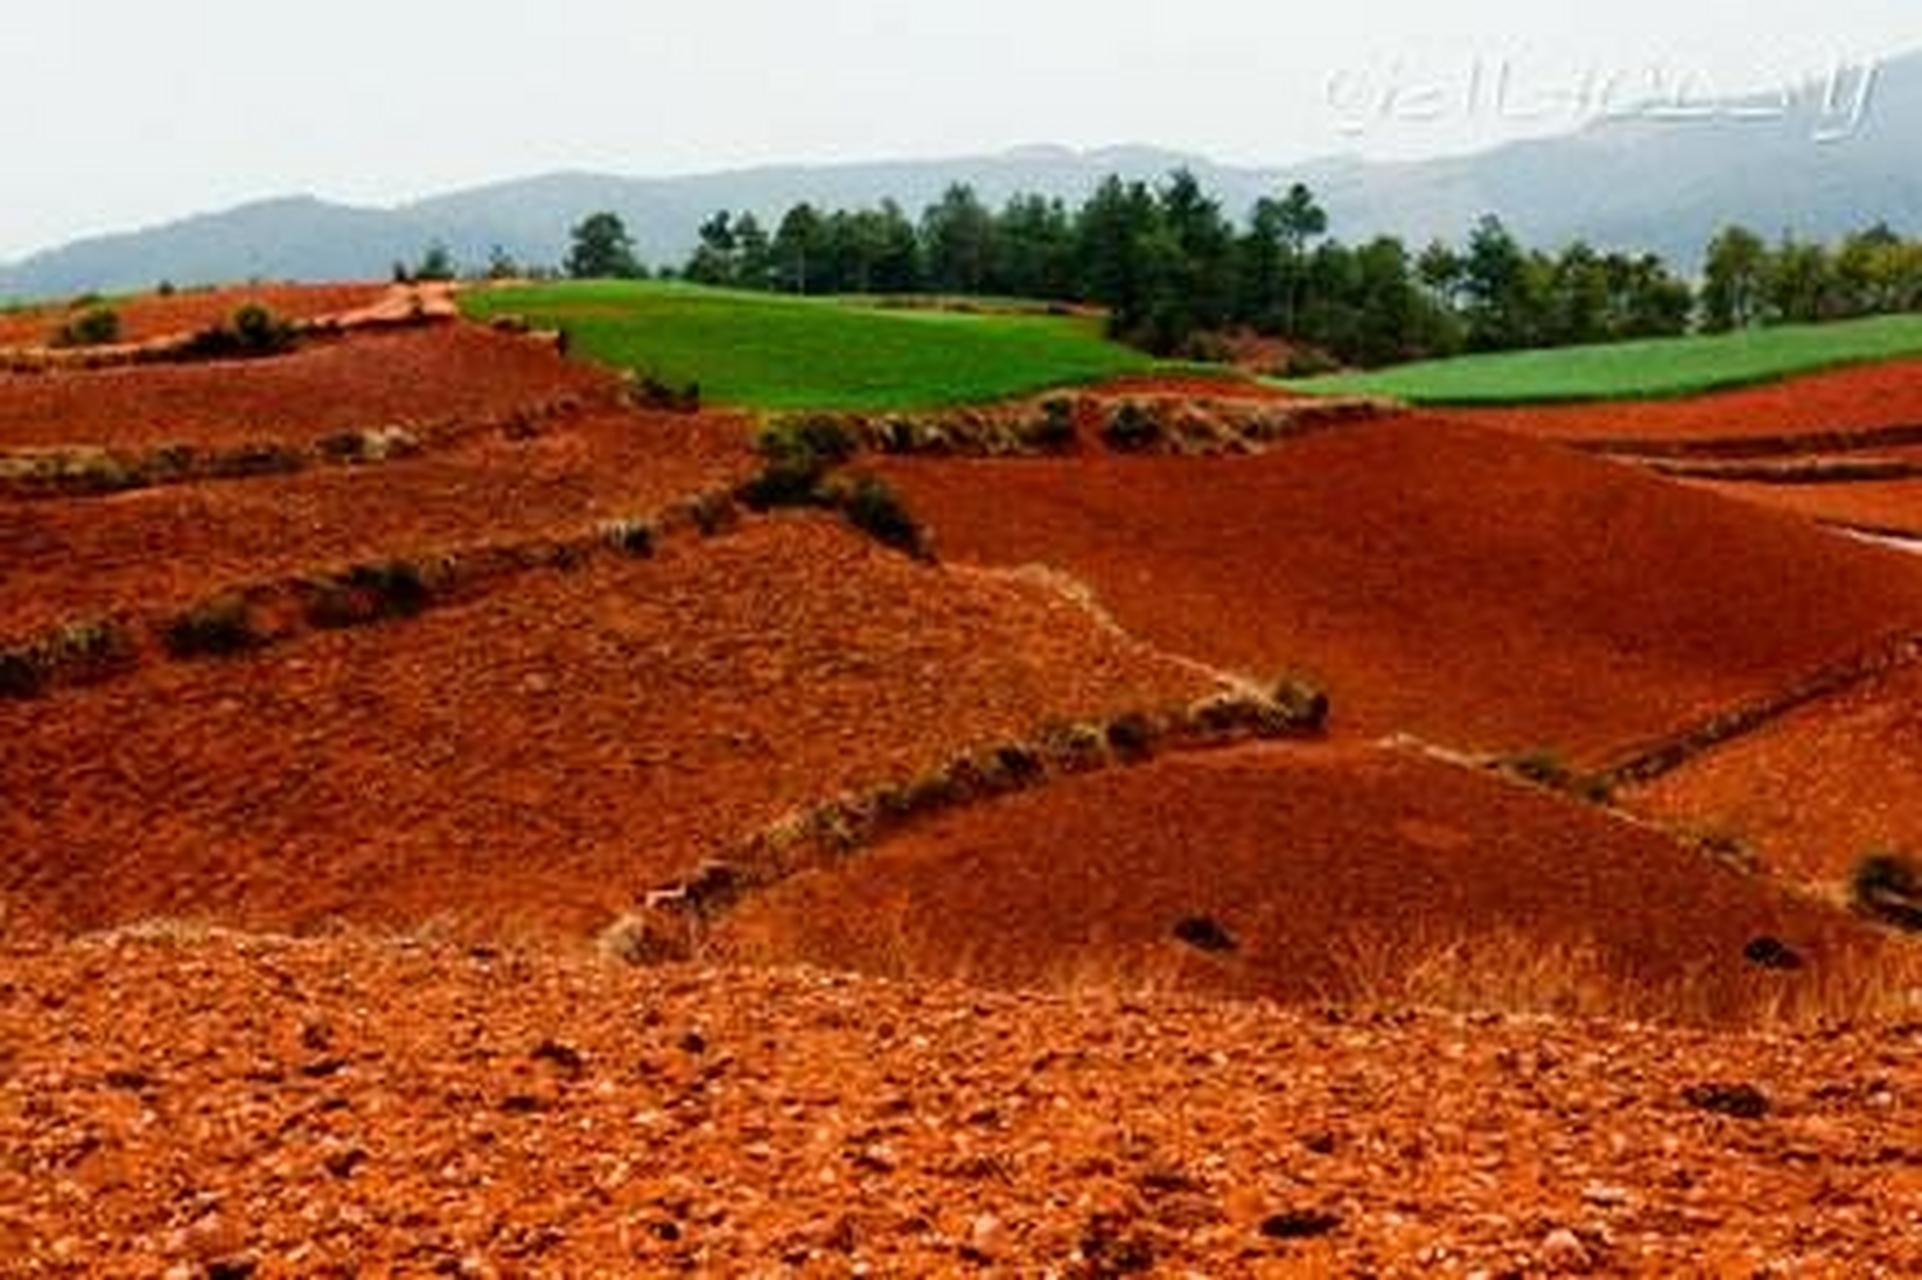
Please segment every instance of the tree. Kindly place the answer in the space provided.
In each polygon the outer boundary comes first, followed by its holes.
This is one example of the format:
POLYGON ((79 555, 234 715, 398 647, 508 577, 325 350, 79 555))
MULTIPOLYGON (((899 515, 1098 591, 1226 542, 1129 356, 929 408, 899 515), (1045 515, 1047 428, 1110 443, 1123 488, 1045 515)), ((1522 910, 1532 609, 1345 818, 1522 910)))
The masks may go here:
POLYGON ((1327 232, 1329 224, 1327 216, 1305 184, 1294 183, 1273 212, 1283 251, 1283 333, 1292 332, 1301 306, 1301 294, 1304 282, 1303 265, 1308 244, 1327 232))
POLYGON ((1162 280, 1161 306, 1174 310, 1183 337, 1195 331, 1223 329, 1233 314, 1236 289, 1233 231, 1224 219, 1218 202, 1209 197, 1189 169, 1175 170, 1160 191, 1161 221, 1171 239, 1173 250, 1166 279, 1162 280))
POLYGON ((699 244, 684 268, 683 274, 690 282, 718 286, 735 284, 738 271, 738 241, 730 211, 720 210, 702 224, 698 230, 699 244))
POLYGON ((522 274, 521 267, 511 254, 501 245, 495 244, 490 248, 486 273, 489 280, 506 280, 519 278, 522 274))
POLYGON ((801 294, 822 291, 818 284, 827 258, 826 225, 822 217, 810 203, 802 202, 789 209, 778 226, 771 248, 771 258, 776 285, 783 291, 801 294))
POLYGON ((1530 345, 1540 329, 1533 276, 1529 256, 1497 216, 1484 215, 1471 236, 1463 267, 1462 291, 1465 299, 1466 343, 1472 351, 1510 350, 1530 345))
POLYGON ((452 253, 444 242, 435 240, 428 246, 419 262, 411 271, 411 279, 424 282, 444 282, 454 280, 458 273, 452 253))
POLYGON ((1111 332, 1124 332, 1144 309, 1141 244, 1158 222, 1160 212, 1152 194, 1141 181, 1125 183, 1117 176, 1109 175, 1083 205, 1075 221, 1076 292, 1084 299, 1109 308, 1111 332))
POLYGON ((1700 303, 1702 328, 1709 332, 1725 332, 1750 326, 1762 317, 1769 252, 1761 238, 1743 226, 1731 225, 1718 232, 1707 248, 1700 303))
POLYGON ((733 222, 733 236, 736 247, 733 282, 737 288, 760 291, 772 290, 775 285, 774 261, 771 241, 753 212, 743 212, 733 222))
POLYGON ((571 230, 571 247, 565 262, 566 274, 577 279, 625 279, 642 277, 645 273, 634 253, 633 243, 621 218, 612 212, 603 211, 591 214, 571 230))
POLYGON ((1017 297, 1058 299, 1071 296, 1074 290, 1074 239, 1072 222, 1062 201, 1029 194, 1011 199, 996 219, 994 236, 998 273, 994 289, 1017 297))
POLYGON ((1830 263, 1828 253, 1821 244, 1786 236, 1772 255, 1766 281, 1766 290, 1771 318, 1778 323, 1813 323, 1830 317, 1830 263))
POLYGON ((1571 345, 1601 342, 1609 337, 1612 302, 1609 271, 1604 261, 1587 243, 1577 240, 1565 249, 1549 271, 1549 314, 1542 338, 1548 345, 1571 345))
POLYGON ((959 183, 949 186, 940 200, 925 211, 921 223, 921 239, 926 257, 929 285, 938 292, 968 295, 980 294, 994 272, 994 220, 969 184, 959 183))

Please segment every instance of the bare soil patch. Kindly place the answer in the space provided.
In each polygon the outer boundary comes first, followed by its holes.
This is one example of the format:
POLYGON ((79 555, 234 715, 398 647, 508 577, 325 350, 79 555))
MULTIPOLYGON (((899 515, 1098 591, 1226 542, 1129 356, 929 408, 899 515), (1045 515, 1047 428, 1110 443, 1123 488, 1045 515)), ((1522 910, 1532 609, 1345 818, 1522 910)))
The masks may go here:
POLYGON ((1135 770, 1089 775, 934 821, 832 870, 804 875, 752 900, 721 925, 720 952, 906 977, 1018 987, 1168 989, 1287 1001, 1356 1000, 1431 984, 1430 998, 1474 998, 1477 983, 1510 983, 1509 1003, 1601 1013, 1730 1019, 1772 1009, 1875 952, 1874 936, 1822 905, 1802 902, 1600 810, 1449 765, 1370 748, 1264 747, 1201 757, 1169 757, 1135 770), (1764 937, 1785 945, 1803 965, 1793 973, 1759 969, 1746 952, 1764 937))
POLYGON ((1456 747, 1501 752, 1548 746, 1582 760, 1668 733, 1871 646, 1882 635, 1922 624, 1922 564, 1882 549, 1852 544, 1794 518, 1693 492, 1636 470, 1432 418, 1408 416, 1318 433, 1246 459, 1085 458, 1012 462, 905 460, 881 464, 949 558, 1005 565, 1048 564, 1080 578, 1125 627, 1168 650, 1255 675, 1300 669, 1317 676, 1333 695, 1337 728, 1373 735, 1405 730, 1456 747))

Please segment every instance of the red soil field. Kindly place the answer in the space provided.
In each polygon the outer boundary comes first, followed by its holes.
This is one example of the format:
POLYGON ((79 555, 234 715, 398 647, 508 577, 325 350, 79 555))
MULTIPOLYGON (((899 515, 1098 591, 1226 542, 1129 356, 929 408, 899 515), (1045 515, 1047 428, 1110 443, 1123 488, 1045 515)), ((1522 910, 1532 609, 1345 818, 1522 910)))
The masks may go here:
POLYGON ((1167 758, 1136 770, 1088 775, 933 821, 831 871, 808 873, 755 898, 724 921, 720 953, 888 974, 1021 987, 1129 987, 1130 982, 1291 1001, 1356 999, 1436 947, 1508 937, 1507 962, 1592 950, 1598 979, 1672 1013, 1695 999, 1710 1017, 1769 1000, 1797 976, 1757 971, 1743 951, 1758 936, 1775 936, 1806 956, 1808 978, 1873 946, 1867 931, 1824 907, 1800 902, 1683 849, 1654 833, 1563 799, 1442 763, 1366 748, 1293 747, 1167 758), (1194 916, 1218 922, 1239 948, 1215 960, 1173 938, 1175 925, 1194 916))
POLYGON ((1766 507, 1798 514, 1822 523, 1884 532, 1922 535, 1922 479, 1816 484, 1779 484, 1736 482, 1696 482, 1704 489, 1766 507))
POLYGON ((1636 1023, 1302 1010, 1091 994, 1071 1001, 787 971, 617 971, 576 957, 339 939, 298 942, 216 938, 105 939, 42 952, 0 952, 0 1043, 8 1046, 0 1115, 0 1253, 19 1274, 499 1275, 1116 1275, 1127 1265, 1165 1276, 1913 1275, 1922 1270, 1921 1044, 1911 1029, 1858 1023, 1801 1035, 1683 1032, 1636 1023), (1691 1103, 1713 1084, 1748 1087, 1767 1114, 1745 1121, 1691 1103))
POLYGON ((1663 441, 1791 435, 1922 425, 1922 361, 1911 359, 1807 375, 1767 385, 1675 400, 1449 410, 1452 415, 1505 431, 1564 441, 1627 439, 1663 441))
POLYGON ((1330 686, 1338 730, 1375 734, 1406 730, 1459 749, 1503 751, 1548 746, 1586 760, 1677 729, 1864 648, 1884 633, 1922 625, 1922 564, 1897 552, 1851 543, 1797 519, 1679 487, 1630 468, 1442 420, 1409 416, 1319 433, 1247 459, 1090 458, 1007 462, 896 460, 883 465, 947 558, 1005 565, 1047 563, 1082 579, 1128 630, 1168 650, 1255 675, 1304 670, 1330 686))
POLYGON ((1861 856, 1875 850, 1922 850, 1922 796, 1913 783, 1922 772, 1922 670, 1912 666, 1805 708, 1703 756, 1632 794, 1629 802, 1641 812, 1749 843, 1772 875, 1834 887, 1842 885, 1861 856))
POLYGON ((316 467, 294 475, 170 486, 89 500, 0 502, 0 541, 9 561, 0 584, 0 640, 17 639, 62 622, 182 608, 227 587, 275 581, 306 570, 590 531, 598 520, 652 514, 681 497, 740 481, 753 465, 746 424, 726 417, 622 412, 583 415, 550 425, 542 435, 519 442, 497 437, 461 448, 368 468, 316 467))
MULTIPOLYGON (((196 332, 227 321, 238 308, 250 304, 262 305, 280 318, 299 321, 318 319, 369 307, 389 292, 390 286, 376 282, 324 285, 256 285, 180 291, 166 297, 155 293, 124 299, 108 299, 103 302, 119 314, 121 342, 138 342, 196 332)), ((0 314, 0 347, 33 347, 47 344, 62 325, 88 308, 58 305, 0 314)))
POLYGON ((0 899, 43 905, 39 914, 64 931, 168 915, 265 928, 306 928, 334 918, 406 929, 437 921, 476 935, 549 930, 577 937, 597 929, 641 891, 794 808, 840 790, 914 776, 965 748, 1026 734, 1053 717, 1088 717, 1195 696, 1206 682, 1101 629, 1078 608, 1041 588, 915 564, 818 517, 756 523, 714 542, 671 541, 653 562, 607 562, 519 579, 514 588, 403 623, 308 637, 247 658, 154 666, 126 679, 33 702, 0 703, 0 899))
POLYGON ((88 445, 129 447, 312 442, 334 432, 391 426, 422 426, 493 418, 569 395, 585 399, 612 395, 613 376, 562 359, 545 344, 464 324, 437 325, 311 340, 289 355, 259 360, 39 373, 0 373, 0 448, 88 445))

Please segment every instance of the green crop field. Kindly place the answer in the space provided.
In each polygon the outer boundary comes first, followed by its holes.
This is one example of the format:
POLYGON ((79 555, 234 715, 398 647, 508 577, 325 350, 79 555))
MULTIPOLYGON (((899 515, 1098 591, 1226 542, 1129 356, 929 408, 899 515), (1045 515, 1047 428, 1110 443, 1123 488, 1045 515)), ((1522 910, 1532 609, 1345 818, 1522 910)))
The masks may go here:
POLYGON ((847 300, 805 299, 659 283, 569 283, 468 291, 462 298, 467 313, 481 319, 511 314, 568 333, 572 352, 614 367, 645 372, 675 386, 696 381, 708 403, 763 409, 911 410, 1001 399, 1151 368, 1149 358, 1103 338, 1098 321, 1082 317, 963 313, 890 307, 847 300))
POLYGON ((1440 405, 1498 404, 1675 397, 1772 381, 1798 374, 1922 353, 1922 316, 1907 315, 1807 326, 1790 326, 1720 335, 1473 356, 1407 365, 1367 373, 1307 379, 1288 383, 1291 388, 1318 394, 1381 394, 1417 403, 1440 405))

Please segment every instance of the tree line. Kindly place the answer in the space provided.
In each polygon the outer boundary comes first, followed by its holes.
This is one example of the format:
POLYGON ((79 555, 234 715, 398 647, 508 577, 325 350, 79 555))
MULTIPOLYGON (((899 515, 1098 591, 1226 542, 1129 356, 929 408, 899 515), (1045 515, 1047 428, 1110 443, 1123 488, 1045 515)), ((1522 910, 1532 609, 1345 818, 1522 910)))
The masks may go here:
MULTIPOLYGON (((742 289, 803 294, 929 294, 1051 300, 1104 308, 1114 336, 1158 354, 1210 358, 1237 331, 1282 338, 1314 360, 1369 366, 1462 353, 1593 343, 1922 309, 1922 245, 1879 225, 1832 246, 1786 237, 1772 245, 1746 227, 1725 228, 1708 247, 1699 288, 1654 254, 1604 251, 1578 241, 1552 253, 1526 246, 1493 214, 1482 219, 1459 247, 1437 240, 1416 252, 1391 235, 1351 245, 1331 235, 1329 218, 1311 190, 1301 184, 1257 202, 1237 220, 1184 169, 1155 184, 1110 176, 1079 206, 1039 195, 1018 195, 996 211, 965 184, 955 184, 915 218, 891 199, 869 208, 824 210, 805 202, 791 206, 770 230, 751 212, 719 211, 700 226, 698 246, 676 274, 694 282, 742 289)), ((575 228, 566 270, 576 276, 644 274, 617 216, 597 212, 575 228)))

